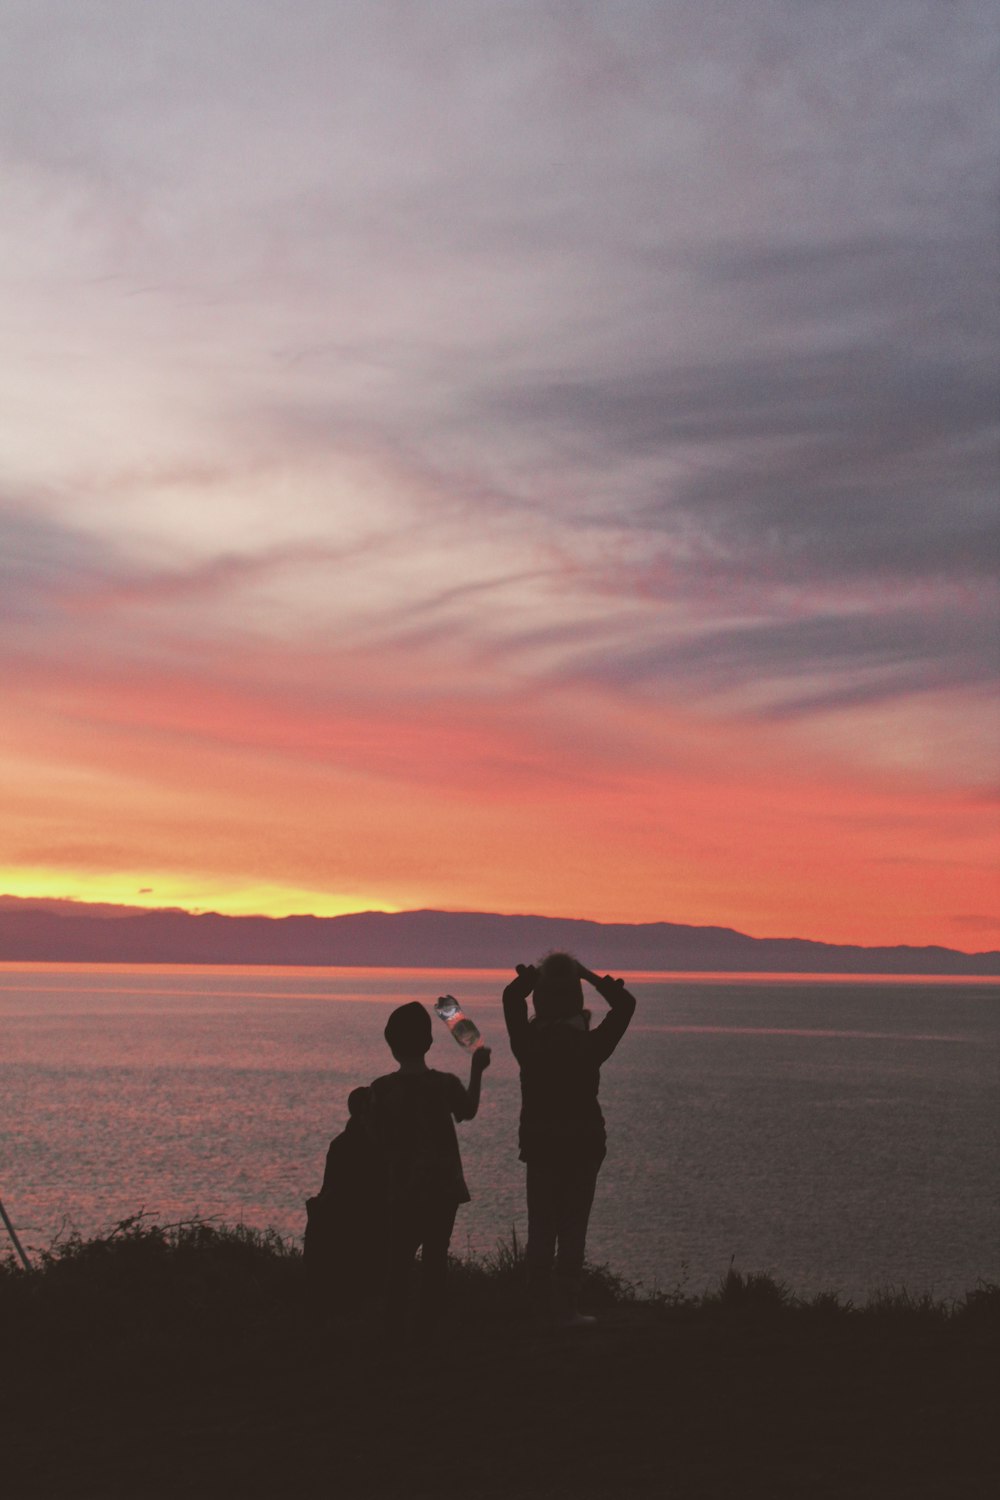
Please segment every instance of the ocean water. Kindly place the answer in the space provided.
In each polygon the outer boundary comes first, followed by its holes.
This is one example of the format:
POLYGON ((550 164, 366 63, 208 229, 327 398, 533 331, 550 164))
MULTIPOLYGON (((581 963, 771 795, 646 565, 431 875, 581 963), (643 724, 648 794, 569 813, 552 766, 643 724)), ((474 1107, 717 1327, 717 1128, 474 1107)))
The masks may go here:
MULTIPOLYGON (((645 975, 628 981, 639 1002, 635 1021, 601 1076, 610 1150, 599 1182, 587 1253, 644 1285, 697 1292, 715 1284, 732 1262, 743 1271, 767 1271, 803 1294, 830 1289, 858 1299, 883 1286, 950 1297, 1000 1277, 999 1114, 1000 985, 992 981, 645 975)), ((95 1233, 142 1209, 164 1223, 199 1215, 302 1235, 305 1198, 319 1189, 328 1139, 344 1126, 348 1091, 393 1066, 381 1034, 392 1005, 454 992, 494 1047, 479 1117, 458 1127, 472 1203, 461 1209, 452 1246, 481 1252, 525 1229, 522 1165, 517 1161, 518 1080, 503 1030, 500 993, 507 974, 469 971, 144 967, 0 964, 0 1194, 27 1247, 43 1247, 69 1228, 95 1233)), ((466 1075, 468 1059, 437 1021, 430 1065, 466 1075)))

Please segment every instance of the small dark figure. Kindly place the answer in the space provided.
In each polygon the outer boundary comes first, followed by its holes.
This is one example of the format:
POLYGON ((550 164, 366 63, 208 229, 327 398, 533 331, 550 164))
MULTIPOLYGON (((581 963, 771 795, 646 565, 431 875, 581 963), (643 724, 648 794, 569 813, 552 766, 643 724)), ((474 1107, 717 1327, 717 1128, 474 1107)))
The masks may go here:
POLYGON ((304 1240, 304 1256, 310 1285, 329 1306, 340 1307, 378 1288, 383 1281, 385 1226, 384 1194, 379 1157, 371 1132, 371 1094, 368 1088, 355 1088, 348 1097, 349 1118, 345 1130, 329 1143, 321 1192, 307 1201, 307 1222, 304 1240))
POLYGON ((379 1077, 371 1084, 373 1133, 383 1157, 388 1208, 386 1312, 389 1335, 397 1338, 407 1330, 411 1275, 417 1249, 421 1250, 420 1295, 417 1311, 419 1324, 427 1329, 441 1309, 446 1279, 448 1250, 458 1206, 471 1198, 463 1174, 454 1121, 474 1119, 479 1107, 482 1074, 490 1061, 490 1050, 482 1046, 472 1053, 468 1088, 454 1075, 429 1069, 424 1058, 433 1041, 430 1014, 416 1001, 393 1010, 383 1035, 399 1065, 396 1072, 379 1077))
POLYGON ((520 1066, 522 1101, 519 1136, 520 1158, 526 1162, 528 1225, 526 1257, 530 1294, 538 1312, 553 1311, 558 1321, 572 1325, 594 1321, 579 1313, 577 1303, 588 1226, 598 1173, 606 1153, 605 1123, 598 1100, 601 1067, 619 1043, 634 1013, 635 1001, 621 980, 596 976, 569 955, 555 952, 536 967, 519 965, 516 978, 503 991, 503 1008, 512 1050, 520 1066), (589 1013, 584 1007, 581 979, 586 979, 608 1003, 610 1012, 592 1032, 589 1013), (535 1016, 529 1022, 526 997, 534 991, 535 1016))

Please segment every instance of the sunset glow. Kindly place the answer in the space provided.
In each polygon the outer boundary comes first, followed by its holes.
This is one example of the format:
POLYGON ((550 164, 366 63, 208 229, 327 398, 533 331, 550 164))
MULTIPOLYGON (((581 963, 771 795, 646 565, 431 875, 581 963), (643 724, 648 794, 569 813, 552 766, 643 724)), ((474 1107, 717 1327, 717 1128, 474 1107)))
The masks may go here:
POLYGON ((997 797, 996 354, 986 313, 995 274, 992 143, 982 125, 994 76, 977 6, 959 4, 944 27, 932 10, 891 3, 853 28, 791 7, 391 7, 263 4, 94 8, 40 0, 10 17, 0 70, 5 214, 0 525, 3 608, 0 894, 247 914, 440 908, 730 926, 754 935, 981 949, 999 946, 997 797))

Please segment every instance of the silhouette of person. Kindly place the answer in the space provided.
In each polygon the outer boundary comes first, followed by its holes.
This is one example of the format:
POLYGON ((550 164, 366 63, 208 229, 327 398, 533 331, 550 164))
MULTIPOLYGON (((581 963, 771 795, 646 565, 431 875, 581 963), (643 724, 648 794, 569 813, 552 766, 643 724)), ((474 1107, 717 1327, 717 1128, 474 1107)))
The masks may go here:
POLYGON ((517 976, 503 991, 503 1010, 511 1047, 520 1069, 522 1103, 519 1132, 520 1159, 525 1162, 528 1223, 526 1254, 529 1292, 536 1311, 571 1325, 594 1321, 578 1312, 577 1302, 588 1226, 598 1173, 606 1153, 605 1123, 598 1099, 601 1067, 621 1040, 634 1014, 635 1000, 618 978, 596 976, 566 953, 552 953, 536 966, 517 965, 517 976), (583 999, 582 978, 595 988, 609 1006, 609 1013, 592 1032, 583 999), (533 991, 535 1015, 529 1021, 527 999, 533 991))
POLYGON ((393 1010, 384 1029, 385 1039, 398 1065, 397 1071, 375 1079, 371 1086, 373 1135, 383 1156, 388 1210, 386 1282, 386 1316, 390 1334, 397 1337, 406 1330, 410 1309, 411 1274, 417 1250, 421 1250, 420 1291, 416 1311, 418 1323, 427 1328, 440 1312, 446 1281, 448 1248, 459 1204, 471 1200, 462 1169, 455 1122, 474 1118, 479 1108, 482 1073, 490 1064, 490 1051, 483 1046, 472 1053, 468 1087, 453 1074, 428 1069, 425 1059, 433 1040, 430 1014, 420 1003, 413 1002, 393 1010))
POLYGON ((370 1124, 371 1094, 367 1087, 353 1089, 348 1097, 349 1118, 344 1131, 329 1142, 321 1193, 307 1200, 307 1221, 304 1242, 305 1267, 311 1288, 331 1306, 341 1306, 359 1293, 372 1292, 382 1284, 385 1231, 384 1194, 379 1159, 370 1124))

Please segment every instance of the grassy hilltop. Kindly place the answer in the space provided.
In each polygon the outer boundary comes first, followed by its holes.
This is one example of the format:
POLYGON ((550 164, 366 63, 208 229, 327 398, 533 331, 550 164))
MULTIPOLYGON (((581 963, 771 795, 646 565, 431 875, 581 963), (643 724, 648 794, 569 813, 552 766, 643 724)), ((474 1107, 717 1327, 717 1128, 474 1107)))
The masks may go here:
POLYGON ((377 1310, 363 1302, 338 1319, 318 1313, 307 1291, 301 1254, 273 1235, 198 1222, 163 1229, 139 1217, 94 1240, 71 1239, 43 1255, 29 1274, 9 1259, 0 1265, 0 1326, 4 1330, 2 1488, 13 1497, 287 1496, 388 1497, 677 1497, 681 1500, 787 1497, 791 1500, 982 1497, 997 1491, 995 1418, 1000 1288, 981 1286, 953 1305, 886 1294, 859 1308, 828 1295, 804 1303, 767 1278, 730 1273, 713 1295, 644 1297, 605 1269, 590 1269, 584 1301, 601 1319, 595 1328, 563 1331, 531 1325, 522 1312, 519 1257, 508 1247, 484 1262, 455 1262, 448 1319, 432 1347, 385 1348, 377 1310))

